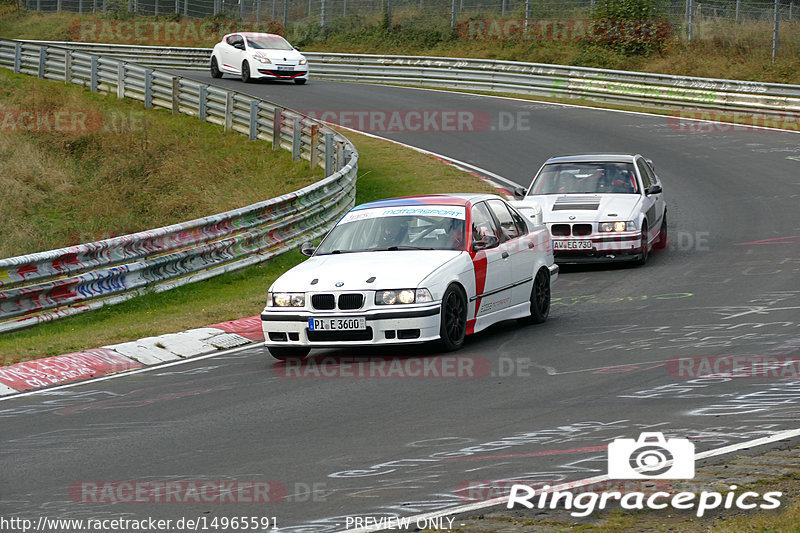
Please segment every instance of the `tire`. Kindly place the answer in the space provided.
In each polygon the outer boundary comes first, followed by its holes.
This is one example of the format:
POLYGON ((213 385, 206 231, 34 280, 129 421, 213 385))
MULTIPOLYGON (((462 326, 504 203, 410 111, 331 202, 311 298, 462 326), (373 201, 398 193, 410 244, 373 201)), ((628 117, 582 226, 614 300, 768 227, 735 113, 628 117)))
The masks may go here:
POLYGON ((301 359, 307 356, 310 352, 310 348, 302 347, 268 347, 269 353, 275 358, 281 360, 301 359))
POLYGON ((212 56, 211 61, 210 70, 212 78, 216 78, 218 79, 223 77, 223 73, 220 71, 216 57, 212 56))
POLYGON ((667 217, 667 213, 665 210, 663 217, 662 224, 659 232, 659 236, 657 241, 654 246, 654 249, 661 250, 667 249, 668 245, 668 232, 667 217))
POLYGON ((307 80, 308 79, 296 79, 295 78, 294 83, 298 85, 302 85, 306 84, 307 80))
POLYGON ((450 285, 447 289, 442 299, 441 319, 440 328, 440 344, 444 351, 448 352, 458 350, 463 345, 466 335, 467 311, 467 301, 466 296, 461 288, 456 285, 450 285))
POLYGON ((648 227, 646 222, 645 222, 642 229, 641 236, 641 252, 639 258, 634 261, 634 264, 638 266, 644 266, 647 262, 649 256, 648 237, 648 227))
POLYGON ((537 324, 545 322, 549 315, 551 299, 550 278, 550 273, 546 268, 542 268, 537 273, 533 281, 530 299, 530 316, 519 320, 524 324, 537 324))
POLYGON ((251 79, 249 65, 247 61, 243 61, 241 71, 241 78, 242 82, 247 83, 249 83, 251 79))

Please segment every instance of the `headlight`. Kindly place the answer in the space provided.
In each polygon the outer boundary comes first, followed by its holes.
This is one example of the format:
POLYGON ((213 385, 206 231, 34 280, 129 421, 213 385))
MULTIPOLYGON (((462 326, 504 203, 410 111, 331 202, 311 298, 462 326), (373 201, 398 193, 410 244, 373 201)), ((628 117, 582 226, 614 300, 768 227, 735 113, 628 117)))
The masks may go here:
POLYGON ((305 304, 305 293, 268 293, 267 307, 275 306, 276 307, 303 307, 305 304))
POLYGON ((254 56, 254 58, 255 60, 260 62, 269 64, 271 62, 268 58, 259 56, 254 56))
POLYGON ((301 65, 305 65, 307 62, 308 61, 304 58, 300 59, 298 64, 301 65))
POLYGON ((427 289, 397 289, 395 290, 385 290, 377 291, 375 297, 375 305, 381 305, 406 304, 432 302, 432 297, 430 293, 427 289))
POLYGON ((635 222, 631 221, 617 221, 613 222, 603 222, 598 224, 598 232, 619 232, 635 230, 636 228, 635 222))

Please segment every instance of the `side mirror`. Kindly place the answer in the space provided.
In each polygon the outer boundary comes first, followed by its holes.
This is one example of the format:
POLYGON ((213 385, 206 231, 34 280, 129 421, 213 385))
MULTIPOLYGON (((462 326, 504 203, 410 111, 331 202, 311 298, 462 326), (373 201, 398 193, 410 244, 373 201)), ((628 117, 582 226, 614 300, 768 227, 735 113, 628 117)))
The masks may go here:
POLYGON ((645 190, 645 194, 648 195, 654 194, 658 194, 662 193, 662 187, 659 185, 652 185, 652 186, 646 189, 645 190))
POLYGON ((234 46, 237 49, 245 51, 245 45, 242 43, 235 43, 234 46))
POLYGON ((484 235, 480 240, 474 241, 472 247, 473 251, 477 251, 494 248, 499 245, 499 239, 494 235, 484 235))
POLYGON ((293 46, 293 49, 299 51, 300 51, 299 47, 295 46, 293 46))
POLYGON ((315 253, 316 247, 310 242, 306 242, 301 245, 300 253, 304 255, 309 257, 313 255, 315 253))
POLYGON ((523 187, 519 186, 515 188, 514 188, 513 192, 515 199, 520 200, 524 199, 527 193, 527 190, 523 187))

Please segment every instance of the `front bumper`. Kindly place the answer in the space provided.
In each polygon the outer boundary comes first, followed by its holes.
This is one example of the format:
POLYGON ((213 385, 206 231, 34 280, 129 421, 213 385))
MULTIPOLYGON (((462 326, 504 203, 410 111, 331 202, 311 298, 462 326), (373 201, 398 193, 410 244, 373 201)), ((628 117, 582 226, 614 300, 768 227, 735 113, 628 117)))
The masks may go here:
POLYGON ((266 346, 277 347, 306 347, 315 348, 372 345, 412 344, 432 341, 439 338, 441 302, 421 306, 405 307, 401 309, 373 309, 362 311, 336 311, 283 310, 262 312, 261 317, 266 346), (309 331, 309 318, 356 318, 365 316, 367 329, 350 331, 309 331))
POLYGON ((282 66, 279 68, 275 65, 258 63, 256 69, 251 74, 251 78, 288 79, 286 80, 299 79, 308 79, 308 70, 307 66, 282 66))
POLYGON ((641 234, 639 230, 606 234, 599 234, 595 233, 582 237, 565 237, 553 236, 554 259, 559 263, 613 262, 618 261, 628 261, 638 258, 642 252, 641 245, 641 234), (590 248, 577 247, 578 243, 584 243, 588 241, 592 244, 590 248), (556 244, 556 242, 573 244, 556 244), (573 246, 574 248, 564 248, 573 246))

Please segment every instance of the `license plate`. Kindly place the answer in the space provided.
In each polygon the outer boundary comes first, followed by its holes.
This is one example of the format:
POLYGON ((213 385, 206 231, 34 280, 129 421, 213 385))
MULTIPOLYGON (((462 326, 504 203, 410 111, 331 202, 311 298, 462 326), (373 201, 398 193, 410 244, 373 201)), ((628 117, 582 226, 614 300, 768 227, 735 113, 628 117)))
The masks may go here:
POLYGON ((592 250, 592 240, 554 240, 553 243, 554 250, 592 250))
POLYGON ((309 318, 309 330, 314 331, 331 330, 329 331, 352 330, 366 330, 366 321, 365 317, 350 317, 348 318, 309 318))

